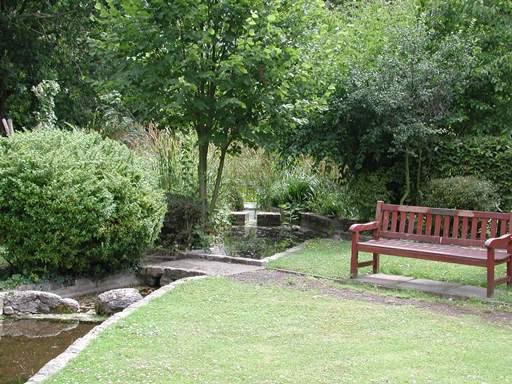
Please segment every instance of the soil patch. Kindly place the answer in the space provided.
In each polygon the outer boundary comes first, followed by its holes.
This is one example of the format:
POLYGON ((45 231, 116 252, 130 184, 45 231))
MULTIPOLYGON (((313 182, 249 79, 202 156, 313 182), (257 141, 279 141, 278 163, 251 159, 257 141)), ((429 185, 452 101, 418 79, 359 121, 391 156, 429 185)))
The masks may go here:
POLYGON ((452 316, 459 316, 474 315, 479 317, 486 321, 503 325, 512 326, 512 312, 505 312, 490 308, 464 307, 456 302, 450 303, 444 303, 432 302, 425 300, 395 297, 393 296, 376 294, 343 287, 333 287, 332 282, 312 277, 292 274, 279 271, 263 270, 258 271, 243 273, 231 276, 230 278, 239 282, 270 286, 285 287, 305 291, 317 290, 322 294, 342 300, 355 300, 382 304, 385 305, 411 305, 434 312, 452 316))

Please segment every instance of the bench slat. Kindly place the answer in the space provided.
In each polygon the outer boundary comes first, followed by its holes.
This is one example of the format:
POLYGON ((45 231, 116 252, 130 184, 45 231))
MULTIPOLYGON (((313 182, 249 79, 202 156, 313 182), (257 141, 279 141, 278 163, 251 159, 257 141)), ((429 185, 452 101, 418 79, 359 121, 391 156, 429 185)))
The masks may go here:
POLYGON ((392 232, 396 232, 397 226, 397 218, 398 214, 397 211, 393 211, 392 214, 392 224, 390 230, 392 232))
POLYGON ((414 233, 415 215, 415 213, 411 212, 409 213, 408 222, 408 226, 407 233, 412 234, 414 233))
POLYGON ((440 215, 436 215, 435 218, 435 224, 434 235, 435 237, 439 237, 440 233, 441 225, 441 217, 440 215))
POLYGON ((480 227, 480 238, 481 240, 485 240, 487 236, 487 221, 485 220, 481 220, 480 227))
POLYGON ((443 237, 447 237, 446 238, 450 237, 450 216, 444 216, 443 231, 443 237))
POLYGON ((491 219, 490 236, 490 238, 492 238, 496 237, 497 233, 497 219, 491 219))
POLYGON ((451 236, 453 238, 458 238, 459 236, 459 217, 457 216, 455 216, 453 220, 453 224, 451 236))
POLYGON ((461 239, 465 239, 467 238, 468 230, 468 219, 467 217, 463 217, 462 226, 461 235, 461 239))
POLYGON ((388 230, 389 226, 389 211, 384 211, 383 216, 383 218, 381 230, 386 231, 388 230))
POLYGON ((424 215, 423 213, 419 213, 417 216, 416 234, 418 235, 422 235, 423 229, 423 219, 424 215))
POLYGON ((426 226, 425 235, 429 236, 431 235, 432 227, 432 216, 429 212, 427 215, 426 222, 426 226))
POLYGON ((400 216, 399 231, 400 233, 404 233, 405 231, 406 211, 400 211, 400 216))
POLYGON ((471 222, 471 234, 470 239, 475 240, 477 239, 477 228, 479 219, 476 217, 474 217, 471 222))

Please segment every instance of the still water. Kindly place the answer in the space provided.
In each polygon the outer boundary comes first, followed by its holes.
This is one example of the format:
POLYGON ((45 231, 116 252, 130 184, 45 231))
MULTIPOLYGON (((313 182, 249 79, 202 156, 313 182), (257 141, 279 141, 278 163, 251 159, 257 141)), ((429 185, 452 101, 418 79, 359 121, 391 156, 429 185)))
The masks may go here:
POLYGON ((76 322, 62 322, 39 320, 26 320, 0 319, 0 384, 16 384, 23 383, 49 361, 64 351, 70 344, 93 328, 95 324, 87 324, 76 322))

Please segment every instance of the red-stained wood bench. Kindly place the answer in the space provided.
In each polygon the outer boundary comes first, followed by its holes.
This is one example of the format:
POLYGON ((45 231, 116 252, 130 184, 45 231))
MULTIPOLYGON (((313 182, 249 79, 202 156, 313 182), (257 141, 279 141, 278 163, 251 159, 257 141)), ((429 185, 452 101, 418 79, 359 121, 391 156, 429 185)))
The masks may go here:
POLYGON ((364 224, 355 224, 350 227, 352 235, 351 278, 357 277, 359 268, 373 266, 373 274, 379 271, 379 254, 422 259, 483 267, 487 268, 487 296, 492 297, 496 285, 504 283, 512 286, 512 213, 504 213, 394 205, 378 201, 375 221, 364 224), (495 280, 495 265, 507 263, 507 275, 495 280), (358 257, 359 251, 373 253, 372 260, 359 262, 358 257), (364 239, 360 236, 362 232, 372 232, 372 239, 364 239))

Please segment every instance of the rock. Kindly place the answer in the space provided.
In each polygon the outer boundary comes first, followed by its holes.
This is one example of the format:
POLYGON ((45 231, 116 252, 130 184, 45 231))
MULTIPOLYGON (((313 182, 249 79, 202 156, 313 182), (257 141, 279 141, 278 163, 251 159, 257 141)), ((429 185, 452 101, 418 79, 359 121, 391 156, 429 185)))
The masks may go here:
POLYGON ((258 212, 257 215, 257 226, 270 227, 276 226, 280 226, 281 224, 281 214, 278 212, 258 212))
POLYGON ((3 311, 4 315, 32 314, 45 313, 73 313, 78 311, 80 305, 75 300, 69 299, 64 299, 57 295, 49 292, 37 291, 9 291, 4 296, 3 311))
POLYGON ((205 275, 205 272, 199 271, 192 269, 174 268, 170 267, 166 267, 163 272, 163 274, 160 280, 160 285, 163 286, 184 278, 196 276, 200 276, 205 275))
POLYGON ((164 268, 157 266, 145 266, 140 270, 138 275, 145 284, 151 287, 160 287, 160 280, 163 274, 164 268))
POLYGON ((114 313, 119 312, 123 310, 132 304, 142 299, 142 295, 138 291, 137 289, 131 288, 126 288, 124 289, 117 289, 105 292, 97 296, 95 305, 96 313, 100 315, 110 315, 114 313))
POLYGON ((71 313, 78 312, 80 308, 80 306, 79 302, 73 299, 69 298, 64 298, 63 297, 62 302, 66 307, 72 309, 66 313, 71 313))
POLYGON ((234 212, 230 212, 230 220, 232 225, 240 226, 244 226, 248 223, 250 214, 249 211, 232 211, 234 212))
POLYGON ((4 301, 4 299, 5 293, 1 292, 0 293, 0 316, 3 315, 4 301))
POLYGON ((3 313, 5 315, 13 315, 14 313, 14 311, 12 307, 8 306, 4 306, 3 313))

